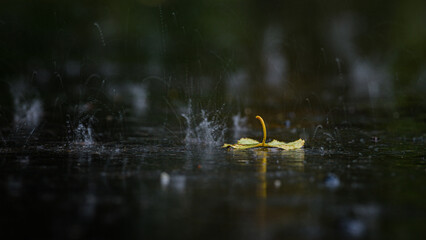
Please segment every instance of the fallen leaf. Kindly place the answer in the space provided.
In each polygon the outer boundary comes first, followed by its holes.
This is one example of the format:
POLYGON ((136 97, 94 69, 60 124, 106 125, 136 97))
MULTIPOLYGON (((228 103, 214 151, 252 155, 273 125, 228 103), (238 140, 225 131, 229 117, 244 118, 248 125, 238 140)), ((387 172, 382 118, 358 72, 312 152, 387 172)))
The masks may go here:
POLYGON ((226 144, 226 143, 222 146, 225 148, 231 148, 239 150, 259 147, 270 148, 277 148, 285 150, 289 150, 302 148, 305 142, 304 140, 300 139, 299 140, 287 143, 279 141, 274 139, 274 140, 268 143, 265 143, 266 139, 266 128, 265 124, 263 120, 260 116, 256 116, 256 117, 260 122, 262 126, 263 132, 263 138, 262 142, 260 142, 256 140, 248 138, 242 138, 235 144, 226 144))

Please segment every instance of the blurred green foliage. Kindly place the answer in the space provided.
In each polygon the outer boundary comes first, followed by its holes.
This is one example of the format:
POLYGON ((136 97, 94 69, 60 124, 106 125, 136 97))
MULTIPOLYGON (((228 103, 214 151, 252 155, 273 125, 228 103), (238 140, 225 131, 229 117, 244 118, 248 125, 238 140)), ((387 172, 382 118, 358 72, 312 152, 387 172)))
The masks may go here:
MULTIPOLYGON (((371 101, 371 93, 359 94, 354 88, 365 83, 357 81, 355 64, 364 61, 367 65, 372 62, 383 68, 387 75, 383 75, 384 81, 378 81, 379 94, 384 85, 389 85, 390 92, 383 94, 383 99, 403 108, 408 101, 423 108, 426 72, 426 54, 425 2, 420 0, 398 1, 337 1, 213 0, 199 1, 195 0, 61 1, 44 0, 34 1, 2 1, 0 12, 0 81, 9 86, 18 81, 27 81, 40 95, 47 104, 60 97, 66 105, 81 101, 89 82, 104 82, 119 84, 141 82, 147 85, 151 103, 160 102, 167 98, 172 102, 190 98, 205 97, 217 102, 234 101, 250 104, 249 99, 263 99, 279 104, 289 101, 303 101, 307 96, 314 95, 319 99, 332 102, 339 98, 349 101, 362 99, 371 101), (284 63, 276 68, 283 68, 278 85, 265 84, 269 61, 267 39, 268 29, 272 29, 272 39, 277 42, 272 48, 272 52, 283 58, 284 63), (246 89, 229 89, 237 72, 243 72, 246 89)), ((6 105, 11 94, 4 93, 0 98, 6 105)), ((360 88, 359 92, 366 92, 369 88, 360 88)), ((372 72, 377 66, 369 64, 372 72)), ((93 83, 93 88, 100 88, 93 83)))

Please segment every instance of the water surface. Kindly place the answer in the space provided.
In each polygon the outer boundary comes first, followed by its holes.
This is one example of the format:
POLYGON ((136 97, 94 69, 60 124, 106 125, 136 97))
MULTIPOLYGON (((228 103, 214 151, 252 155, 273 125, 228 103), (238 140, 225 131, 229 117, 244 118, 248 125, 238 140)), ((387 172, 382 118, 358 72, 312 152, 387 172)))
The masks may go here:
MULTIPOLYGON (((62 239, 118 237, 123 238, 180 238, 271 239, 282 238, 299 239, 346 238, 420 239, 424 236, 426 167, 424 146, 424 135, 396 135, 390 132, 362 130, 351 127, 329 129, 318 127, 307 130, 281 127, 271 129, 268 136, 290 140, 298 135, 310 136, 304 149, 287 151, 271 149, 258 149, 239 151, 223 149, 216 145, 186 143, 170 137, 170 132, 162 127, 151 128, 132 126, 129 136, 118 142, 73 143, 57 142, 2 148, 1 162, 2 224, 8 236, 45 237, 62 239), (29 227, 29 231, 19 231, 20 226, 29 227)), ((248 126, 242 134, 255 138, 260 136, 260 126, 248 126)), ((185 131, 174 131, 175 136, 185 137, 185 131)), ((225 136, 230 142, 239 136, 225 136)))

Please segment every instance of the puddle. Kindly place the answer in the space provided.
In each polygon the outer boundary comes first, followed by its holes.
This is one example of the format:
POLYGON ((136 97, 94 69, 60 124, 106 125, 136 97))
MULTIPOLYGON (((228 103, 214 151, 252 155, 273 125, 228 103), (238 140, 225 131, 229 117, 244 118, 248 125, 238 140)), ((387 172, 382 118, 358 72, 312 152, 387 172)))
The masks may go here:
MULTIPOLYGON (((135 225, 141 226, 144 231, 131 236, 155 236, 172 237, 176 232, 162 232, 163 228, 183 229, 182 236, 189 239, 196 236, 188 227, 214 233, 214 225, 230 231, 238 237, 251 232, 249 239, 256 239, 266 234, 275 238, 290 233, 303 239, 315 237, 326 238, 334 236, 345 238, 363 238, 372 234, 382 237, 389 237, 388 233, 381 231, 384 227, 401 225, 401 221, 415 222, 425 217, 416 210, 424 208, 425 191, 422 184, 426 179, 426 163, 422 151, 424 144, 420 137, 395 140, 395 136, 380 133, 380 143, 375 139, 367 139, 368 131, 361 134, 355 129, 342 130, 335 140, 329 141, 330 135, 320 134, 318 128, 314 141, 308 142, 304 149, 285 151, 270 149, 256 149, 240 151, 223 149, 219 147, 189 146, 182 141, 171 145, 163 128, 135 128, 132 133, 141 133, 139 137, 131 137, 121 142, 96 142, 83 146, 59 142, 15 148, 2 148, 0 187, 3 193, 2 212, 9 216, 8 221, 15 224, 23 220, 32 221, 41 229, 47 230, 51 225, 37 219, 49 219, 60 224, 61 233, 57 232, 55 236, 67 238, 73 234, 80 236, 90 235, 91 227, 107 229, 101 235, 106 236, 135 225)), ((273 129, 268 133, 271 137, 282 136, 291 139, 294 133, 287 129, 273 129)), ((248 127, 243 133, 255 138, 258 131, 248 127)), ((185 137, 186 130, 174 134, 185 137)), ((224 237, 230 234, 224 232, 217 235, 224 237)))

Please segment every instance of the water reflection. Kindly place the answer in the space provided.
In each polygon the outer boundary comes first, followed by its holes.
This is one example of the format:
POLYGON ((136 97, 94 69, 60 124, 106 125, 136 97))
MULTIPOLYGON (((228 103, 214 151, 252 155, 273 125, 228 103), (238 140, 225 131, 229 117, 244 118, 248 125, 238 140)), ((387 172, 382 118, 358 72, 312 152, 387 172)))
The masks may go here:
MULTIPOLYGON (((270 217, 274 217, 279 216, 280 218, 286 216, 287 212, 279 212, 270 213, 269 211, 271 208, 268 203, 268 193, 275 194, 272 190, 281 188, 281 179, 273 179, 276 173, 277 172, 287 168, 299 172, 304 172, 304 150, 302 149, 287 151, 264 149, 255 149, 255 163, 257 175, 256 194, 257 199, 259 200, 256 207, 256 221, 259 232, 258 239, 264 239, 267 232, 266 228, 269 225, 270 217), (268 174, 268 168, 271 173, 273 174, 268 174), (270 187, 274 185, 274 189, 270 187)), ((279 190, 278 195, 282 195, 279 190)), ((289 196, 282 196, 285 198, 289 196)))
MULTIPOLYGON (((293 171, 302 172, 304 171, 304 167, 305 151, 302 149, 287 151, 276 150, 266 149, 255 149, 256 169, 257 174, 258 172, 258 182, 256 194, 258 198, 265 199, 267 198, 268 194, 267 184, 268 180, 268 165, 271 169, 271 172, 275 172, 288 169, 293 171)), ((270 179, 271 183, 269 183, 278 188, 281 186, 281 179, 273 179, 275 180, 270 179)), ((277 174, 272 174, 269 176, 273 176, 277 174)))
POLYGON ((259 161, 257 165, 258 178, 259 182, 257 188, 257 195, 259 198, 266 199, 267 197, 267 183, 266 179, 267 167, 267 151, 263 150, 258 150, 260 151, 256 151, 256 154, 259 159, 259 161))
MULTIPOLYGON (((424 163, 404 147, 404 159, 394 159, 391 171, 379 170, 376 164, 383 164, 389 155, 364 161, 357 155, 356 159, 335 158, 325 157, 309 148, 289 151, 270 149, 256 149, 243 151, 227 150, 213 147, 197 146, 190 148, 183 146, 171 147, 152 145, 147 140, 144 145, 103 145, 97 143, 90 147, 70 146, 55 152, 47 145, 43 147, 50 152, 38 157, 26 153, 9 159, 7 154, 0 158, 8 159, 2 162, 2 187, 10 206, 16 206, 15 199, 35 199, 35 204, 26 206, 29 210, 38 209, 39 205, 49 204, 49 208, 43 210, 55 220, 64 218, 68 222, 56 227, 66 234, 71 234, 74 228, 78 228, 82 236, 91 230, 85 227, 92 224, 97 227, 108 229, 111 225, 118 226, 120 233, 129 226, 130 221, 142 229, 141 237, 169 237, 183 231, 188 239, 199 237, 198 233, 217 231, 217 226, 224 226, 226 230, 235 231, 231 237, 253 239, 281 239, 291 235, 298 239, 327 238, 333 234, 348 238, 370 237, 369 233, 381 233, 382 216, 390 215, 389 224, 394 226, 408 219, 398 220, 401 214, 411 214, 414 210, 403 208, 410 203, 422 206, 422 195, 418 201, 412 196, 402 195, 393 186, 421 194, 420 186, 412 183, 409 177, 424 181, 424 163), (338 180, 342 183, 330 192, 334 185, 320 181, 328 172, 335 172, 339 179, 328 178, 329 183, 338 180), (381 202, 377 199, 390 198, 402 209, 398 214, 387 210, 389 201, 381 202), (76 190, 70 193, 61 190, 65 185, 76 190), (33 195, 33 182, 38 183, 37 194, 33 195), (65 213, 59 216, 53 214, 64 208, 65 213), (354 183, 366 186, 362 188, 354 187, 354 183), (44 176, 36 175, 36 171, 42 171, 44 176), (18 169, 23 171, 13 172, 9 169, 18 169), (109 219, 107 223, 97 219, 109 219), (58 157, 51 160, 52 153, 58 157), (129 218, 129 223, 120 220, 129 218), (351 164, 351 169, 346 168, 347 164, 351 164), (163 230, 173 228, 167 233, 163 230)), ((14 222, 20 220, 11 212, 7 212, 14 222)), ((412 140, 407 140, 412 148, 412 140)))
POLYGON ((281 151, 281 156, 285 163, 285 165, 293 169, 293 170, 300 171, 300 172, 304 171, 305 155, 305 150, 303 149, 295 149, 297 150, 285 151, 281 151))
MULTIPOLYGON (((261 149, 256 151, 256 155, 258 158, 257 170, 258 174, 258 180, 256 192, 257 197, 260 199, 260 203, 258 205, 258 210, 257 208, 258 215, 257 220, 258 218, 258 226, 260 230, 261 228, 260 234, 263 234, 265 232, 264 230, 266 226, 266 204, 265 200, 267 199, 267 181, 266 177, 267 171, 267 150, 263 149, 261 149)), ((258 236, 262 239, 266 236, 260 236, 258 236)))

